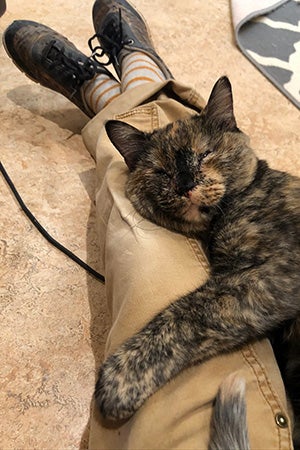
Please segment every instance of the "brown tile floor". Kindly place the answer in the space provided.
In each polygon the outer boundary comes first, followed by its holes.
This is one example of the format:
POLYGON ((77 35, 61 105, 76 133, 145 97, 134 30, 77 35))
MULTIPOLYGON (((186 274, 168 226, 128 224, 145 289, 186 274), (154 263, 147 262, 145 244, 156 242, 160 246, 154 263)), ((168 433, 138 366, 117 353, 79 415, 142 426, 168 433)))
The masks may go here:
MULTIPOLYGON (((4 181, 0 178, 0 296, 0 334, 2 362, 0 372, 0 449, 67 449, 86 448, 86 442, 90 403, 93 390, 95 368, 101 360, 109 320, 106 313, 104 287, 45 241, 19 210, 4 181)), ((53 236, 97 268, 97 243, 94 224, 94 165, 81 140, 80 131, 88 119, 66 99, 33 83, 16 69, 0 47, 0 151, 1 159, 30 208, 53 236)), ((236 114, 240 127, 252 136, 252 144, 260 156, 268 159, 272 166, 300 175, 299 140, 299 111, 248 62, 235 46, 231 26, 229 0, 214 2, 200 2, 196 0, 135 0, 135 4, 148 20, 158 50, 178 79, 197 88, 206 99, 214 81, 226 72, 233 84, 236 114)), ((30 19, 45 23, 66 35, 83 51, 87 50, 86 42, 92 31, 91 10, 93 1, 77 2, 63 0, 26 2, 19 0, 8 0, 7 11, 0 21, 2 32, 13 19, 30 19)))

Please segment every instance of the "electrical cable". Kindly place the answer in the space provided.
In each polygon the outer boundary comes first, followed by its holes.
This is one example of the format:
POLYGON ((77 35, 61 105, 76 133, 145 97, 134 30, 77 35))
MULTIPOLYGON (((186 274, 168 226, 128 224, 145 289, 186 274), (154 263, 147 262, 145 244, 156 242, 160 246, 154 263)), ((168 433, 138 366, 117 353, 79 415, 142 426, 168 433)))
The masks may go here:
POLYGON ((15 186, 4 167, 0 160, 0 170, 4 178, 12 192, 20 207, 27 217, 38 230, 44 237, 45 239, 75 262, 93 276, 97 279, 104 284, 105 283, 105 279, 103 275, 96 271, 72 252, 60 243, 50 235, 35 217, 28 208, 25 204, 15 186))

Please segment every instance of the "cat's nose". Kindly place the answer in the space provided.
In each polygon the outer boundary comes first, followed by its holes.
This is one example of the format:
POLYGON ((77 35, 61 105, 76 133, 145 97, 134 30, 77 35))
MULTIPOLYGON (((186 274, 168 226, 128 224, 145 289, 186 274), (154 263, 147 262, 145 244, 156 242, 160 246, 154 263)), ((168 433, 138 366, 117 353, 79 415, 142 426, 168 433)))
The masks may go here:
POLYGON ((179 196, 187 196, 187 193, 193 189, 196 185, 194 178, 190 172, 186 171, 181 171, 180 173, 179 171, 176 180, 176 189, 179 196))
POLYGON ((185 197, 190 198, 192 195, 192 190, 187 191, 184 195, 185 197))
POLYGON ((181 195, 183 195, 189 198, 190 196, 190 192, 195 188, 196 184, 196 183, 192 181, 188 181, 182 186, 181 187, 181 195))

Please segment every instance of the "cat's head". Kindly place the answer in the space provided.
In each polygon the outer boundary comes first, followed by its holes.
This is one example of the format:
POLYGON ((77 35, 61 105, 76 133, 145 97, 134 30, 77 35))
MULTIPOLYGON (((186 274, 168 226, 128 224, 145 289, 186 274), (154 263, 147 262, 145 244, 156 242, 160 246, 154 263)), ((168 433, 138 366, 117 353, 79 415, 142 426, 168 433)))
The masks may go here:
POLYGON ((237 127, 233 111, 233 102, 230 82, 225 76, 216 82, 206 106, 200 114, 184 120, 177 121, 151 133, 145 133, 121 121, 111 120, 106 123, 106 130, 111 141, 123 156, 129 170, 129 174, 126 190, 129 198, 136 209, 141 215, 158 224, 186 234, 195 234, 205 228, 224 197, 242 190, 252 181, 256 166, 257 160, 252 150, 247 145, 248 139, 237 127))

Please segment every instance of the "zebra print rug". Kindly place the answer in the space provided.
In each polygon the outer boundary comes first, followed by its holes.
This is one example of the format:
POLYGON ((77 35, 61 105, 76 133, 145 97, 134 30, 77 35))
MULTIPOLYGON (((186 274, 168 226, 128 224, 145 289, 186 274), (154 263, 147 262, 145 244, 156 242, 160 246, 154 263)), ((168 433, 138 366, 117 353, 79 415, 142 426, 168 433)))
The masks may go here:
POLYGON ((251 0, 232 0, 232 13, 237 43, 242 52, 251 60, 267 78, 271 81, 300 109, 300 0, 279 1, 261 0, 255 1, 251 0), (252 8, 256 2, 256 10, 252 8))

